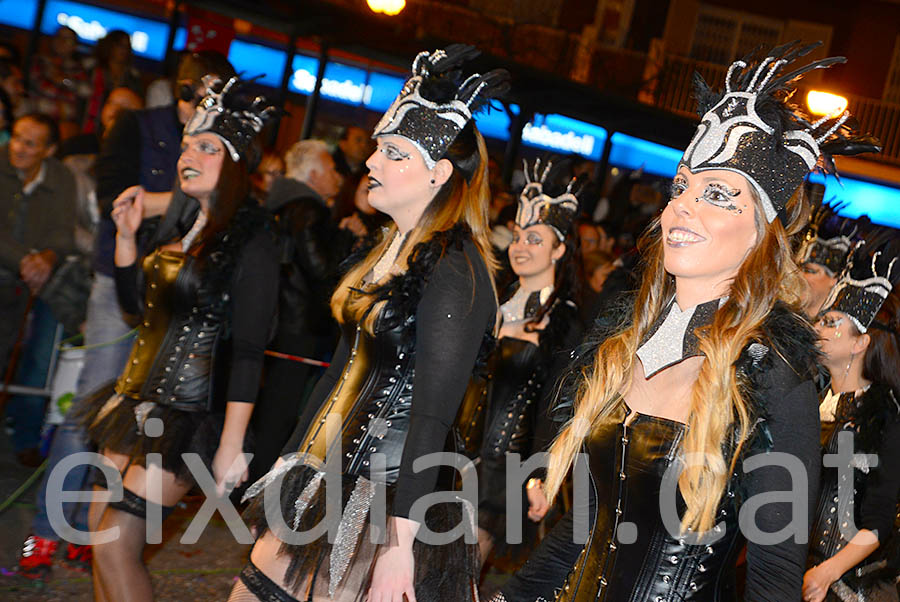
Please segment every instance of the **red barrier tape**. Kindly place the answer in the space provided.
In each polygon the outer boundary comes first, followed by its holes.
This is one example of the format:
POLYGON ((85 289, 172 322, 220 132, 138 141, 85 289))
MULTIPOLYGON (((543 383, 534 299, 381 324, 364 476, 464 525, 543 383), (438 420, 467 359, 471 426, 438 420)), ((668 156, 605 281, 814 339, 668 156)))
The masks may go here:
POLYGON ((298 356, 278 352, 269 350, 265 350, 265 355, 277 358, 296 362, 314 366, 328 368, 330 363, 298 356))

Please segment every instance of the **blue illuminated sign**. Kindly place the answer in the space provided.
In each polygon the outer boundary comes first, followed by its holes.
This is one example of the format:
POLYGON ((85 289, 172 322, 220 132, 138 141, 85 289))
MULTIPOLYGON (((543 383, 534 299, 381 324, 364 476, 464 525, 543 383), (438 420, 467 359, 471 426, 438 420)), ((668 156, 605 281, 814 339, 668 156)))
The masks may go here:
POLYGON ((266 46, 244 42, 236 39, 231 42, 228 58, 237 73, 243 73, 243 77, 249 78, 261 76, 257 81, 261 84, 276 88, 280 87, 282 75, 286 61, 286 53, 266 46))
POLYGON ((610 139, 612 144, 608 163, 615 166, 633 170, 643 168, 646 173, 669 178, 674 177, 677 170, 677 166, 683 154, 683 150, 676 149, 639 138, 629 136, 620 132, 615 132, 610 139))
POLYGON ((832 176, 825 177, 819 173, 810 174, 809 181, 825 185, 825 198, 838 200, 848 204, 839 211, 840 215, 852 218, 857 218, 866 214, 873 223, 900 228, 900 189, 889 186, 842 176, 839 181, 832 176))
MULTIPOLYGON (((368 104, 372 97, 373 91, 371 84, 367 83, 366 70, 333 62, 329 62, 326 66, 324 75, 321 85, 321 96, 347 104, 357 105, 362 104, 368 104)), ((289 87, 291 91, 307 95, 313 91, 316 82, 319 60, 314 58, 302 55, 296 55, 292 65, 293 73, 289 81, 289 87)))
POLYGON ((403 77, 376 72, 369 73, 369 84, 371 88, 371 92, 366 107, 374 111, 386 111, 400 91, 405 82, 403 77))
POLYGON ((0 24, 6 25, 23 29, 29 30, 33 29, 37 11, 37 0, 0 0, 0 24))
POLYGON ((137 55, 159 61, 164 58, 169 29, 168 23, 138 17, 97 7, 66 0, 48 0, 40 27, 43 34, 52 35, 60 26, 65 25, 74 30, 83 42, 94 43, 105 36, 109 30, 123 30, 129 34, 133 51, 137 55))
MULTIPOLYGON (((509 136, 510 118, 505 109, 500 103, 494 103, 491 107, 477 114, 474 119, 479 130, 483 136, 501 140, 508 140, 509 136)), ((514 105, 511 107, 514 114, 518 114, 518 106, 514 105)))
POLYGON ((537 113, 533 120, 524 126, 522 137, 523 144, 530 146, 543 148, 566 154, 575 153, 595 161, 601 158, 605 142, 608 134, 606 130, 599 126, 556 114, 543 115, 537 113))

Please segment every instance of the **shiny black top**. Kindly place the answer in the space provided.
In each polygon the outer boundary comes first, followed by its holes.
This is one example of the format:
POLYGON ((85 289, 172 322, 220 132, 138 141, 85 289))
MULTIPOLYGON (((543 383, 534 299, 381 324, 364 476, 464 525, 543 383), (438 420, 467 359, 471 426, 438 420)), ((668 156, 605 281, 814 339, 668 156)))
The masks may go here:
MULTIPOLYGON (((848 464, 846 456, 840 466, 831 465, 822 467, 822 486, 811 536, 810 561, 816 565, 840 551, 855 534, 857 529, 867 529, 876 533, 882 548, 892 533, 900 487, 900 405, 889 387, 875 383, 858 397, 848 394, 843 394, 836 410, 836 421, 822 424, 827 427, 823 453, 832 455, 833 460, 838 460, 840 434, 845 433, 853 443, 853 457, 848 464)), ((879 559, 877 552, 860 563, 864 565, 879 559)))
POLYGON ((677 470, 668 471, 672 481, 663 479, 678 454, 685 427, 679 422, 639 414, 625 427, 628 410, 624 403, 615 414, 594 425, 583 447, 590 461, 576 466, 575 474, 589 468, 588 495, 576 496, 575 507, 585 512, 588 496, 593 507, 581 524, 572 518, 561 521, 542 542, 528 562, 501 590, 507 601, 518 602, 555 599, 568 601, 733 600, 737 598, 733 564, 738 552, 747 538, 747 574, 743 600, 799 600, 806 560, 808 520, 818 487, 819 427, 815 389, 804 361, 814 354, 812 334, 804 324, 784 313, 779 320, 785 328, 795 328, 793 344, 809 348, 805 354, 794 348, 797 370, 781 359, 789 349, 752 344, 742 354, 735 367, 749 397, 756 403, 760 417, 743 460, 762 460, 764 465, 746 473, 739 468, 730 478, 718 510, 716 541, 695 545, 678 534, 679 518, 667 528, 660 510, 661 492, 669 490, 680 516, 684 504, 677 492, 677 470), (793 483, 791 472, 779 466, 765 465, 771 451, 789 453, 799 478, 808 475, 807 484, 793 483), (766 541, 751 536, 745 523, 749 518, 761 533, 783 533, 766 541))
POLYGON ((383 454, 387 466, 374 467, 384 471, 382 478, 395 487, 393 516, 407 517, 413 502, 437 487, 439 468, 413 471, 413 462, 419 457, 447 449, 452 442, 451 431, 482 345, 495 320, 496 304, 489 272, 470 239, 459 248, 448 248, 425 277, 421 295, 411 307, 392 299, 377 320, 374 338, 352 324, 344 324, 342 337, 330 366, 313 391, 309 403, 283 453, 319 449, 317 441, 324 433, 322 420, 332 406, 342 413, 342 463, 345 473, 370 475, 373 467, 370 460, 373 453, 383 454), (356 373, 361 365, 365 374, 356 373))
POLYGON ((235 225, 224 232, 225 244, 219 244, 205 268, 193 256, 157 249, 145 257, 141 271, 137 263, 114 270, 120 305, 125 312, 143 317, 126 372, 145 363, 138 382, 125 383, 126 373, 118 384, 120 391, 132 397, 173 406, 186 411, 208 410, 225 401, 254 402, 258 391, 265 347, 270 333, 277 299, 278 273, 277 249, 256 209, 238 212, 233 221, 245 221, 241 226, 235 225))

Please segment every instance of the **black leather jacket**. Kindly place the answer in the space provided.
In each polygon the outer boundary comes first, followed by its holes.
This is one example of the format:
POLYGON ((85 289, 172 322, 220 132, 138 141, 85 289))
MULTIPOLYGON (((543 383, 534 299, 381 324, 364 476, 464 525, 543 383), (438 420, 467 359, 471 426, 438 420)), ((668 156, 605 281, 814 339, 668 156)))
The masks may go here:
POLYGON ((352 242, 343 231, 338 230, 324 201, 315 191, 304 183, 290 178, 279 178, 274 181, 265 207, 276 216, 281 259, 281 269, 279 299, 279 331, 301 335, 331 333, 334 325, 329 306, 330 295, 336 285, 339 265, 349 252, 352 242))

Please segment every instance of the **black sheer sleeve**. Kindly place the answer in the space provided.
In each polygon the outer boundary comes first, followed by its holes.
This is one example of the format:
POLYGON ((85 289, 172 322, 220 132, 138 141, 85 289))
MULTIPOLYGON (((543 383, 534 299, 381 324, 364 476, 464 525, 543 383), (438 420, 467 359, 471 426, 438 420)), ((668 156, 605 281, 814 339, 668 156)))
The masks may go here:
POLYGON ((265 348, 270 334, 277 301, 279 266, 276 246, 270 234, 264 230, 248 242, 242 254, 232 288, 232 351, 227 400, 254 403, 258 392, 265 348))
POLYGON ((745 594, 745 601, 800 600, 807 555, 807 543, 796 543, 794 536, 800 533, 805 536, 809 532, 818 494, 821 458, 820 453, 818 404, 815 388, 811 380, 801 381, 786 363, 779 360, 767 374, 761 390, 767 412, 767 425, 774 443, 771 451, 792 455, 801 462, 807 479, 807 490, 802 490, 803 482, 793 482, 791 473, 774 459, 764 459, 765 465, 747 473, 744 479, 747 500, 759 495, 780 493, 793 499, 798 495, 805 495, 805 499, 796 501, 806 505, 806 523, 795 526, 792 521, 797 517, 790 501, 769 502, 761 506, 752 518, 756 530, 768 534, 784 530, 787 534, 780 543, 764 545, 753 537, 742 524, 742 532, 747 538, 747 576, 745 594))
POLYGON ((574 513, 587 511, 590 518, 589 528, 593 527, 596 509, 596 502, 591 489, 587 508, 578 505, 578 496, 574 498, 575 507, 563 516, 542 540, 526 562, 500 589, 508 602, 534 602, 541 599, 554 600, 585 546, 581 543, 577 543, 574 528, 574 513))
POLYGON ((417 458, 435 452, 443 451, 448 434, 460 407, 486 330, 495 319, 496 305, 489 273, 473 244, 467 242, 465 254, 452 248, 439 260, 419 302, 416 315, 416 349, 414 386, 409 429, 403 451, 392 515, 407 518, 415 500, 435 490, 439 467, 414 472, 412 465, 417 458))
POLYGON ((900 496, 900 421, 894 420, 885 427, 881 439, 881 444, 877 452, 879 464, 866 475, 866 486, 860 510, 860 519, 858 528, 877 532, 879 543, 883 546, 892 533, 898 500, 900 496))
POLYGON ((291 454, 297 451, 314 417, 337 383, 349 357, 349 348, 347 340, 342 336, 333 355, 331 363, 315 386, 297 423, 296 427, 288 441, 282 449, 281 455, 291 454))
POLYGON ((141 288, 139 284, 140 272, 137 261, 128 266, 114 268, 114 278, 117 296, 120 306, 125 313, 133 315, 139 315, 143 313, 143 308, 141 288))

